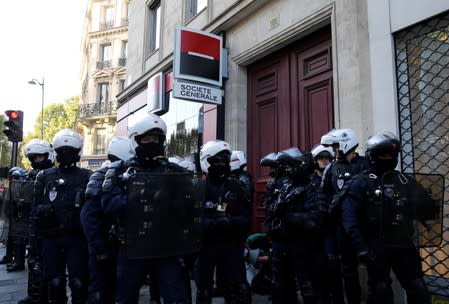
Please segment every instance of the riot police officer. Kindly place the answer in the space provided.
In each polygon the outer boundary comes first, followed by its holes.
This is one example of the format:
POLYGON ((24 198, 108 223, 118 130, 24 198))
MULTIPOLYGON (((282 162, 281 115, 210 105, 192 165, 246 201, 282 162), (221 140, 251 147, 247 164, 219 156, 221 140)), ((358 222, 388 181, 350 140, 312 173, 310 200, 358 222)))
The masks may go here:
POLYGON ((25 270, 24 269, 26 237, 25 229, 29 211, 25 204, 22 209, 20 198, 20 190, 21 186, 26 179, 27 173, 25 169, 18 167, 14 167, 9 170, 9 189, 7 203, 5 207, 8 215, 8 225, 7 256, 11 256, 11 259, 7 265, 6 270, 10 272, 25 270))
POLYGON ((251 202, 253 201, 254 189, 251 176, 246 169, 247 165, 247 159, 244 151, 234 150, 231 155, 231 163, 230 161, 231 169, 231 175, 233 175, 242 182, 245 187, 247 197, 251 202))
POLYGON ((30 237, 42 237, 44 276, 48 283, 48 303, 66 303, 66 267, 67 269, 72 303, 77 304, 85 303, 87 296, 87 243, 83 234, 80 219, 80 212, 84 202, 84 192, 91 173, 88 169, 81 168, 76 165, 82 154, 83 138, 76 132, 70 129, 62 129, 55 134, 53 141, 58 167, 46 169, 38 173, 34 187, 34 199, 30 229, 30 237))
MULTIPOLYGON (((42 260, 41 245, 41 240, 35 237, 30 237, 29 239, 30 247, 28 261, 28 274, 27 297, 19 301, 18 304, 39 303, 46 302, 47 296, 46 290, 48 286, 43 286, 42 260)), ((24 153, 30 162, 32 169, 27 175, 26 179, 30 184, 29 190, 32 196, 32 184, 35 180, 38 173, 42 170, 53 167, 55 159, 55 153, 51 144, 40 139, 31 139, 24 149, 24 153)), ((30 205, 32 202, 30 199, 30 205)))
MULTIPOLYGON (((359 304, 361 300, 361 289, 359 281, 357 257, 354 249, 342 226, 341 219, 341 214, 342 198, 347 189, 348 181, 356 174, 368 167, 365 158, 358 155, 356 149, 359 144, 358 137, 352 129, 335 129, 324 135, 322 140, 327 144, 332 143, 336 156, 336 160, 329 165, 325 170, 321 186, 321 201, 329 203, 330 222, 329 233, 327 241, 328 259, 330 263, 330 268, 336 281, 332 286, 335 288, 340 286, 339 279, 339 269, 336 268, 339 256, 342 269, 342 273, 346 298, 348 304, 359 304)), ((339 303, 344 302, 338 289, 333 290, 335 300, 339 303)))
POLYGON ((303 152, 294 147, 278 152, 276 159, 285 166, 285 178, 276 198, 268 208, 272 241, 272 274, 273 290, 272 297, 273 303, 298 303, 296 288, 298 284, 301 291, 303 303, 317 303, 321 297, 318 293, 318 277, 324 265, 323 242, 319 234, 325 210, 320 210, 315 196, 311 191, 310 178, 314 168, 311 154, 303 152))
POLYGON ((98 169, 91 175, 86 188, 85 197, 86 201, 81 211, 81 221, 85 235, 88 241, 89 261, 89 266, 88 303, 93 304, 114 303, 115 278, 116 266, 116 253, 117 247, 113 227, 114 222, 109 218, 105 217, 101 204, 101 200, 102 184, 106 173, 111 163, 117 161, 125 161, 134 156, 134 150, 129 139, 123 136, 116 136, 110 142, 107 153, 108 161, 98 169))
POLYGON ((394 170, 397 164, 400 147, 400 141, 391 133, 386 132, 370 137, 366 144, 366 155, 370 165, 369 169, 354 177, 344 198, 343 209, 343 224, 353 243, 356 247, 359 260, 366 265, 368 273, 368 304, 379 303, 390 304, 394 303, 390 275, 392 269, 407 294, 407 303, 412 304, 421 304, 430 303, 429 295, 423 278, 419 253, 413 242, 413 229, 411 229, 413 220, 426 221, 422 214, 429 214, 428 208, 432 208, 431 198, 428 194, 412 177, 394 170))
MULTIPOLYGON (((185 303, 185 287, 180 259, 176 252, 170 252, 168 256, 164 256, 157 258, 145 256, 145 252, 140 259, 129 255, 130 251, 141 253, 131 247, 130 238, 136 239, 137 235, 132 235, 131 225, 140 219, 130 217, 127 213, 127 206, 134 204, 131 186, 140 187, 139 192, 146 192, 155 194, 152 198, 147 193, 146 201, 153 200, 160 194, 167 195, 166 190, 158 188, 169 186, 164 184, 139 182, 133 183, 130 176, 142 175, 159 177, 159 179, 173 173, 185 172, 185 170, 177 165, 169 162, 164 156, 167 127, 164 121, 157 115, 148 113, 139 120, 130 128, 128 135, 135 150, 135 156, 123 164, 115 163, 107 171, 103 185, 102 203, 105 214, 114 217, 119 225, 119 248, 117 260, 117 277, 116 302, 120 304, 137 303, 139 298, 139 291, 145 280, 146 276, 152 272, 156 274, 160 293, 165 303, 185 303)), ((146 222, 142 224, 146 232, 151 225, 146 222)), ((163 238, 163 231, 158 231, 159 235, 163 238)), ((148 206, 144 208, 155 208, 158 206, 148 206)), ((169 187, 176 187, 174 184, 169 187)), ((176 246, 172 246, 174 251, 176 246)))
POLYGON ((240 181, 230 177, 230 167, 231 147, 227 142, 220 140, 212 140, 203 145, 200 152, 200 163, 202 171, 207 174, 206 183, 206 196, 204 205, 203 224, 203 241, 197 262, 197 271, 196 275, 197 293, 196 304, 211 304, 214 270, 218 262, 223 265, 222 273, 224 281, 224 296, 227 303, 238 303, 247 304, 251 303, 251 292, 247 281, 243 254, 245 241, 250 224, 252 207, 245 193, 244 187, 240 181))

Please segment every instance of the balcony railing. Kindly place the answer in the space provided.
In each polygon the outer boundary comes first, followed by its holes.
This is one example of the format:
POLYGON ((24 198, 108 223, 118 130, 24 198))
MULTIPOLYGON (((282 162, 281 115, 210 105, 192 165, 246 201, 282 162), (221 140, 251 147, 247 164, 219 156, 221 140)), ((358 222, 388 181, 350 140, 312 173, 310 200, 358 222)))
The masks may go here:
POLYGON ((78 110, 78 117, 83 118, 93 117, 100 116, 108 116, 116 113, 117 103, 115 102, 107 102, 105 103, 96 103, 84 104, 80 104, 78 110))
POLYGON ((110 29, 114 27, 114 21, 110 20, 112 21, 108 21, 100 23, 100 30, 105 30, 110 29))
POLYGON ((126 59, 128 58, 118 58, 118 66, 126 66, 126 59))
POLYGON ((97 61, 96 64, 96 68, 99 70, 107 68, 110 68, 111 66, 111 62, 113 61, 109 60, 104 60, 106 61, 97 61))

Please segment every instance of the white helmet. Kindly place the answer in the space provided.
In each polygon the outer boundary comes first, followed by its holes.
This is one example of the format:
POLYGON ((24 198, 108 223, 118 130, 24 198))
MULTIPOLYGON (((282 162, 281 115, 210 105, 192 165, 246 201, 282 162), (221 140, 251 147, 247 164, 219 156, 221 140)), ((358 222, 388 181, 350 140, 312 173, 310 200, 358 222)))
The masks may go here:
POLYGON ((51 144, 46 141, 44 141, 40 139, 33 139, 28 142, 24 149, 24 153, 26 157, 28 157, 33 154, 49 154, 53 150, 51 144))
POLYGON ((164 141, 167 131, 167 127, 164 121, 158 115, 151 113, 147 113, 128 130, 128 136, 131 140, 134 150, 138 146, 138 142, 136 140, 136 136, 139 136, 153 130, 155 135, 156 134, 164 136, 164 141))
POLYGON ((46 141, 39 139, 36 138, 29 141, 27 145, 25 146, 24 153, 27 158, 31 161, 33 166, 37 166, 34 164, 32 159, 34 155, 47 155, 47 159, 51 165, 53 165, 55 161, 55 153, 53 148, 51 144, 46 141))
POLYGON ((340 151, 345 155, 350 151, 355 149, 359 145, 359 141, 357 136, 353 130, 351 129, 338 129, 335 134, 336 138, 336 140, 339 146, 338 149, 340 151))
POLYGON ((230 162, 230 170, 232 171, 240 169, 241 164, 238 156, 236 152, 238 151, 232 151, 230 162))
POLYGON ((238 157, 240 163, 240 167, 247 165, 247 161, 245 153, 243 151, 235 150, 237 151, 233 151, 232 154, 237 156, 237 159, 238 157))
POLYGON ((312 150, 311 152, 314 159, 316 160, 317 157, 323 155, 324 157, 327 153, 330 157, 330 158, 334 158, 334 153, 331 147, 326 147, 320 144, 321 145, 316 145, 312 150))
POLYGON ((195 168, 195 164, 191 161, 187 160, 183 160, 177 164, 182 167, 191 172, 195 172, 196 166, 195 168))
POLYGON ((213 156, 214 156, 223 151, 228 151, 231 155, 232 151, 230 144, 222 140, 211 140, 202 146, 200 153, 200 162, 201 168, 204 173, 208 173, 208 169, 211 165, 207 159, 213 156))
POLYGON ((128 137, 122 136, 115 136, 111 141, 108 147, 108 151, 107 153, 109 159, 109 155, 115 156, 115 157, 120 159, 121 160, 125 161, 133 157, 135 154, 134 150, 132 146, 131 141, 128 137))
POLYGON ((79 150, 79 151, 78 155, 81 156, 82 152, 81 152, 83 145, 83 139, 80 134, 75 131, 71 129, 62 129, 56 133, 53 139, 53 146, 55 150, 62 147, 68 147, 73 148, 79 150))
POLYGON ((327 133, 322 136, 320 142, 321 145, 330 146, 336 143, 336 131, 337 133, 338 129, 332 129, 327 133))

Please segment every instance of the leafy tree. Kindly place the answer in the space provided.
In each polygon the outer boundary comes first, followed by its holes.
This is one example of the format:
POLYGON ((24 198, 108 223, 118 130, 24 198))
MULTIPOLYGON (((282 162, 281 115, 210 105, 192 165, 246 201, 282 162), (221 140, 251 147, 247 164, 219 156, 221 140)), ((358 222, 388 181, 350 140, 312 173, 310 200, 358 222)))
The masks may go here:
MULTIPOLYGON (((72 129, 75 125, 79 102, 79 96, 75 96, 68 99, 63 103, 54 103, 49 105, 44 108, 44 123, 43 121, 44 129, 44 140, 52 143, 54 135, 60 130, 66 128, 72 129)), ((42 123, 41 119, 42 111, 35 120, 34 131, 25 135, 22 146, 23 148, 32 139, 37 138, 41 138, 41 129, 42 123)), ((30 168, 30 163, 21 150, 22 162, 23 166, 28 169, 30 168)))
POLYGON ((4 123, 6 121, 6 117, 4 115, 0 115, 0 152, 1 150, 0 159, 0 167, 9 167, 10 165, 10 144, 6 136, 3 132, 5 128, 4 123))
POLYGON ((167 144, 167 152, 169 156, 177 155, 180 156, 184 156, 191 153, 197 152, 198 146, 198 129, 193 129, 189 131, 182 131, 171 134, 167 144))

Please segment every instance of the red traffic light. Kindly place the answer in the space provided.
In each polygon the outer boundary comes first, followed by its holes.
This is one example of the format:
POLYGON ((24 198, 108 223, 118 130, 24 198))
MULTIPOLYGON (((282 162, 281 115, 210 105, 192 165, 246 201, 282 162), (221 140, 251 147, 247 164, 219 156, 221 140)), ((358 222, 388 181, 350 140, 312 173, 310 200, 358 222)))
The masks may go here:
POLYGON ((3 130, 3 132, 7 137, 9 141, 14 142, 18 142, 22 141, 23 137, 23 112, 18 110, 8 110, 4 112, 9 119, 9 120, 4 122, 4 125, 9 129, 3 130))
POLYGON ((19 114, 15 111, 11 111, 9 117, 14 120, 16 120, 19 116, 19 114))

